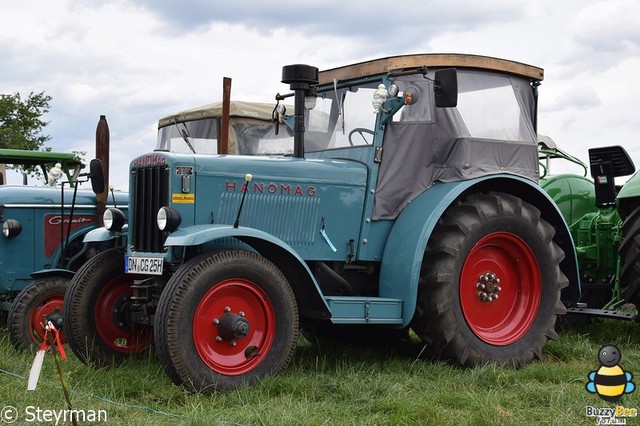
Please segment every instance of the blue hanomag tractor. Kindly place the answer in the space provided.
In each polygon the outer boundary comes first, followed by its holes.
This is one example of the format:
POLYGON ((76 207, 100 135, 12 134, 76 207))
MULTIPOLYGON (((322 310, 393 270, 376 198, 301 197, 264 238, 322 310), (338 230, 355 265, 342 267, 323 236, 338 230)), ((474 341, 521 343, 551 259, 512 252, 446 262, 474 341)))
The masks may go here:
POLYGON ((410 326, 425 343, 430 354, 465 366, 493 362, 519 367, 541 357, 546 340, 555 337, 556 316, 566 313, 563 302, 577 302, 580 295, 577 263, 570 231, 554 202, 539 186, 536 123, 537 89, 543 77, 543 69, 511 61, 471 55, 427 54, 386 58, 323 71, 304 65, 284 66, 282 82, 290 85, 293 95, 276 96, 279 101, 294 96, 294 112, 278 107, 278 124, 294 131, 294 155, 284 157, 213 156, 152 152, 131 161, 128 231, 122 232, 126 217, 114 208, 105 212, 105 232, 126 236, 126 245, 101 253, 85 264, 74 277, 65 296, 64 319, 70 347, 82 361, 96 365, 110 365, 153 345, 170 378, 190 390, 204 392, 231 389, 283 371, 293 356, 300 328, 311 333, 342 326, 404 330, 410 326))

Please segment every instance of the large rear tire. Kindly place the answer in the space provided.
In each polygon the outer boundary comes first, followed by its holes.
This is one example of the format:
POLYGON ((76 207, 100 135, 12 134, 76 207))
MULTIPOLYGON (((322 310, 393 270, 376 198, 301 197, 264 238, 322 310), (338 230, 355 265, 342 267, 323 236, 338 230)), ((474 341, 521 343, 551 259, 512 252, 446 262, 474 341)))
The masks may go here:
POLYGON ((10 341, 17 350, 34 350, 41 346, 44 340, 46 323, 50 320, 60 332, 61 341, 65 343, 64 331, 62 331, 62 312, 64 295, 69 283, 69 278, 61 276, 53 276, 37 281, 33 281, 21 290, 13 301, 8 317, 8 325, 10 341))
POLYGON ((255 382, 262 378, 282 372, 290 362, 297 342, 299 323, 297 304, 292 290, 282 272, 264 257, 252 252, 237 250, 228 250, 210 254, 203 254, 184 264, 171 278, 162 292, 158 303, 154 328, 156 353, 172 381, 192 391, 206 393, 229 390, 255 382))
POLYGON ((638 207, 624 220, 622 227, 622 231, 623 239, 618 251, 622 264, 621 266, 620 279, 622 286, 622 294, 627 302, 634 303, 637 309, 640 309, 640 207, 638 207))
POLYGON ((105 366, 117 364, 129 356, 143 352, 151 345, 153 333, 150 326, 144 326, 130 322, 131 297, 133 293, 131 286, 134 280, 144 278, 143 276, 124 273, 124 254, 121 249, 113 248, 100 253, 85 263, 75 274, 65 294, 63 317, 65 331, 69 345, 78 358, 84 363, 105 366))
POLYGON ((542 350, 547 340, 557 338, 554 328, 557 315, 564 314, 566 310, 560 300, 560 292, 569 282, 558 267, 565 254, 553 241, 554 229, 540 217, 539 210, 517 197, 503 193, 472 194, 449 208, 438 223, 431 237, 424 257, 419 286, 417 308, 411 325, 416 333, 427 345, 427 350, 432 356, 463 365, 474 365, 494 362, 519 367, 542 357, 542 350))

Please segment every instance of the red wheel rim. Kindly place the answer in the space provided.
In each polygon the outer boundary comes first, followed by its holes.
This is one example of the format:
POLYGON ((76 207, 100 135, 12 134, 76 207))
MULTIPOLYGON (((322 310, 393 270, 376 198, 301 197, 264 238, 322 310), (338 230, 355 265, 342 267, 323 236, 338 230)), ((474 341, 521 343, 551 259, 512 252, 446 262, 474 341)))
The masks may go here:
POLYGON ((132 294, 133 276, 118 276, 109 281, 100 292, 95 304, 94 319, 96 330, 101 339, 109 348, 122 353, 132 353, 141 352, 150 345, 152 336, 151 327, 127 324, 126 316, 132 294))
MULTIPOLYGON (((64 293, 54 293, 44 297, 37 303, 35 308, 31 312, 29 317, 30 335, 35 343, 40 344, 44 341, 45 329, 44 327, 49 319, 49 316, 54 313, 62 313, 64 293)), ((65 344, 66 340, 63 332, 61 330, 60 335, 61 342, 65 344)))
POLYGON ((193 334, 194 344, 201 359, 212 369, 220 374, 232 376, 243 374, 255 368, 268 354, 273 342, 275 333, 275 313, 272 305, 264 291, 253 282, 241 279, 228 279, 217 284, 206 293, 197 306, 193 319, 193 334), (248 322, 249 328, 248 333, 245 337, 237 338, 224 338, 220 336, 218 323, 226 314, 241 316, 248 322))
POLYGON ((477 337, 488 344, 502 346, 514 343, 526 333, 534 321, 540 305, 541 293, 541 281, 539 267, 535 256, 530 247, 516 235, 504 232, 497 232, 485 236, 471 249, 463 265, 460 282, 460 299, 463 315, 469 326, 477 337), (493 277, 498 278, 499 284, 489 282, 486 289, 481 289, 483 283, 493 277), (496 298, 491 298, 494 293, 496 298))

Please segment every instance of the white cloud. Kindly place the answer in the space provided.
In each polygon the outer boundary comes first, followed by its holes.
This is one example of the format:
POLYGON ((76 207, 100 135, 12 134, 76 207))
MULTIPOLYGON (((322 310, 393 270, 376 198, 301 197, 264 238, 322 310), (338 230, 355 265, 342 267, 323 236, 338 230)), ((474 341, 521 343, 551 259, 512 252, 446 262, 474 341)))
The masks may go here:
POLYGON ((51 123, 44 131, 53 137, 49 145, 56 150, 82 150, 93 156, 96 124, 101 113, 107 116, 111 132, 112 168, 110 181, 120 188, 127 185, 129 160, 155 146, 157 119, 170 113, 221 99, 222 77, 233 77, 232 98, 270 102, 276 93, 288 90, 280 81, 281 67, 296 62, 327 68, 382 56, 422 52, 453 52, 483 54, 516 60, 545 68, 545 80, 540 89, 540 129, 568 151, 586 160, 586 147, 618 143, 626 146, 640 166, 640 153, 634 136, 640 132, 640 125, 635 118, 640 97, 640 28, 636 23, 640 5, 637 1, 541 0, 534 5, 504 0, 479 2, 459 0, 434 4, 415 0, 383 6, 374 2, 319 2, 284 0, 275 5, 268 2, 133 0, 62 0, 56 1, 33 0, 3 4, 0 38, 0 93, 44 91, 53 97, 51 111, 45 118, 51 123))

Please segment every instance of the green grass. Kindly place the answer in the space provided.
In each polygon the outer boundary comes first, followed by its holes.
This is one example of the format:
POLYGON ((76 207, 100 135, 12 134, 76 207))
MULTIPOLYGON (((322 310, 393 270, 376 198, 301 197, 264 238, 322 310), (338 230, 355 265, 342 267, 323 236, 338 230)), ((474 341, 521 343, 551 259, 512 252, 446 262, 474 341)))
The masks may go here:
MULTIPOLYGON (((227 393, 208 396, 191 394, 171 383, 152 352, 126 362, 118 368, 89 369, 72 355, 62 365, 74 408, 86 410, 107 410, 108 424, 147 425, 436 425, 595 425, 596 419, 585 416, 586 406, 605 407, 610 406, 585 390, 588 372, 598 368, 597 351, 605 343, 615 343, 622 350, 622 368, 635 374, 635 383, 640 386, 640 325, 629 322, 602 321, 561 332, 558 341, 550 342, 545 349, 545 359, 518 370, 492 365, 473 368, 460 368, 420 357, 421 346, 416 341, 394 348, 364 348, 312 345, 301 339, 292 363, 283 375, 265 380, 258 385, 227 393)), ((25 412, 29 406, 49 410, 65 409, 65 400, 52 355, 47 354, 37 391, 26 391, 26 381, 34 354, 17 353, 9 343, 5 330, 0 331, 0 408, 9 405, 17 408, 24 423, 25 412)), ((623 396, 620 404, 630 408, 640 408, 640 393, 623 396)), ((627 424, 640 424, 638 418, 627 418, 627 424)))

